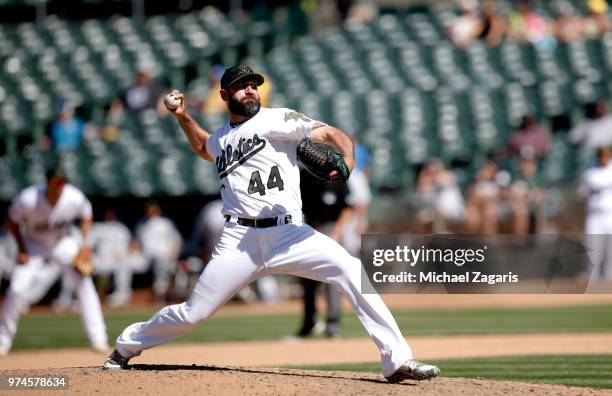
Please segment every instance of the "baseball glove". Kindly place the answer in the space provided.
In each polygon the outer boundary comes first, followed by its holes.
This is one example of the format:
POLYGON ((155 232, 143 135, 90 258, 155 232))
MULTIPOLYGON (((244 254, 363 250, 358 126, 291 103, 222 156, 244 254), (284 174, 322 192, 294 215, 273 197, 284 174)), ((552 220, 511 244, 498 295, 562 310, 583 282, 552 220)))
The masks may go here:
POLYGON ((94 268, 91 255, 91 249, 82 249, 72 260, 72 264, 77 271, 83 276, 89 276, 94 272, 94 268))
POLYGON ((305 169, 314 176, 322 180, 338 182, 346 182, 350 173, 348 168, 341 154, 336 152, 332 147, 326 144, 318 143, 313 143, 310 138, 304 138, 299 143, 296 151, 298 160, 305 169), (332 178, 329 174, 337 170, 337 174, 332 178))

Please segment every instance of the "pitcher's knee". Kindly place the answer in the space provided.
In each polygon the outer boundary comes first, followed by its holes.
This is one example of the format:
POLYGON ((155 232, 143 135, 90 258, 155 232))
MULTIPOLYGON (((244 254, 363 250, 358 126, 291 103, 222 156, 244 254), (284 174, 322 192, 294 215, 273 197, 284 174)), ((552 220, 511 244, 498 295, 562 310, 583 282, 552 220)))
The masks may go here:
POLYGON ((197 325, 206 319, 212 314, 211 310, 201 306, 202 305, 194 304, 190 301, 188 301, 182 304, 181 304, 185 322, 189 325, 193 326, 197 325))

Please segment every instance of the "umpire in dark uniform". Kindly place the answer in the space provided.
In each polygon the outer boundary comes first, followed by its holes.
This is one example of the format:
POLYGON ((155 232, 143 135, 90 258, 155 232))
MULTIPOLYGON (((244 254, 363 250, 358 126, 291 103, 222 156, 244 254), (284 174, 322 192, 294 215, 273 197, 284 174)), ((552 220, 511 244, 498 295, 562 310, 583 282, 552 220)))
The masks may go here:
MULTIPOLYGON (((340 243, 343 228, 351 218, 353 208, 349 204, 349 191, 347 183, 336 183, 323 181, 313 176, 302 168, 300 173, 301 181, 300 187, 304 213, 306 222, 320 232, 327 235, 340 243)), ((323 287, 325 292, 327 307, 327 313, 325 331, 326 336, 333 338, 340 337, 340 321, 341 317, 340 294, 333 286, 309 279, 300 278, 304 291, 303 297, 304 307, 303 324, 297 336, 305 337, 311 334, 317 322, 317 314, 315 301, 316 291, 320 283, 323 287)))

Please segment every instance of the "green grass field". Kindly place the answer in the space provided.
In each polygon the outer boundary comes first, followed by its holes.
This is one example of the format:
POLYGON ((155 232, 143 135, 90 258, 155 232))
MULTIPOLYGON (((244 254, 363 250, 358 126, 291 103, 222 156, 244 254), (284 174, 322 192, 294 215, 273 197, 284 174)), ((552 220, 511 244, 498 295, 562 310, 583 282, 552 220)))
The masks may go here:
MULTIPOLYGON (((521 356, 456 359, 428 361, 439 366, 444 377, 454 377, 479 378, 537 383, 560 384, 571 386, 591 387, 612 389, 612 355, 537 355, 533 356, 521 356)), ((318 370, 362 371, 380 373, 379 363, 363 363, 359 364, 291 367, 318 370)))
MULTIPOLYGON (((612 306, 606 305, 593 306, 505 309, 433 310, 405 310, 393 312, 401 329, 406 336, 424 336, 470 334, 552 333, 612 332, 612 306)), ((278 339, 296 332, 300 324, 300 317, 297 313, 293 315, 239 316, 211 318, 187 335, 175 341, 180 343, 261 340, 278 339)), ((36 314, 22 317, 14 344, 14 349, 57 348, 87 346, 88 344, 78 315, 36 314)), ((154 311, 145 311, 140 313, 107 313, 105 318, 111 341, 128 325, 135 322, 147 320, 154 311)), ((366 333, 353 313, 343 316, 342 331, 343 337, 365 337, 366 333)))

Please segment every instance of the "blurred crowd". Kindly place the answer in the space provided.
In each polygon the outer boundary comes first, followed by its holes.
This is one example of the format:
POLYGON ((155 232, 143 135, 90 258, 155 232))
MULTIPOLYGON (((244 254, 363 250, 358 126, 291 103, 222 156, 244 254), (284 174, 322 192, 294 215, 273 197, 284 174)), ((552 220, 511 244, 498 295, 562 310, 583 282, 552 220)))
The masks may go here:
POLYGON ((520 42, 526 42, 542 48, 553 48, 558 43, 566 43, 582 39, 598 37, 611 30, 612 25, 608 16, 608 4, 606 0, 587 0, 584 4, 587 13, 581 11, 583 3, 572 2, 568 0, 559 0, 551 2, 555 15, 551 18, 540 13, 527 1, 520 1, 515 9, 499 10, 495 1, 487 1, 483 3, 481 11, 477 0, 459 0, 458 5, 460 12, 456 17, 449 18, 445 26, 446 32, 450 40, 457 46, 461 48, 467 47, 474 40, 481 39, 489 46, 493 47, 498 45, 506 38, 511 38, 520 42))
MULTIPOLYGON (((461 182, 456 169, 449 167, 441 159, 433 158, 423 165, 420 171, 412 204, 418 212, 417 218, 423 233, 457 232, 488 235, 502 233, 519 234, 561 232, 550 220, 558 209, 557 197, 551 196, 549 187, 540 180, 542 164, 550 154, 553 137, 553 132, 531 115, 525 115, 520 125, 510 135, 506 145, 490 152, 475 173, 473 179, 461 182)), ((600 166, 596 153, 605 152, 612 144, 612 114, 608 112, 606 102, 602 100, 584 106, 584 119, 567 131, 560 132, 566 141, 592 154, 594 167, 600 166)), ((589 200, 582 189, 575 194, 589 200)))

